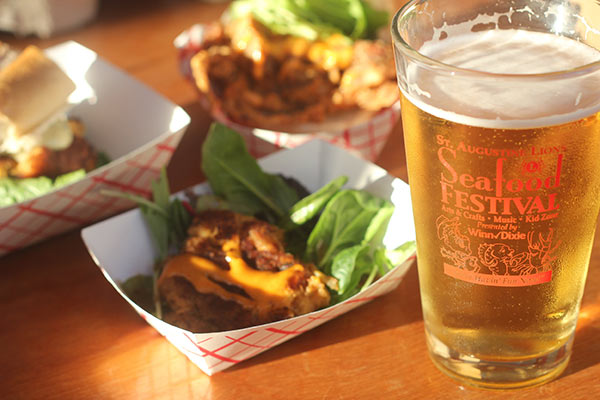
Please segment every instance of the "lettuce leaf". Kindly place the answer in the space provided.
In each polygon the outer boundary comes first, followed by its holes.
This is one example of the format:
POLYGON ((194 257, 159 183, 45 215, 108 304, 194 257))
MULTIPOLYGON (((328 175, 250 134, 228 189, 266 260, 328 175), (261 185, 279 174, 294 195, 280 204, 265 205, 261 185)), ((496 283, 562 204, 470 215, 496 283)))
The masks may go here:
POLYGON ((7 206, 37 197, 45 194, 55 189, 81 179, 87 174, 83 168, 66 174, 61 175, 53 179, 47 177, 25 178, 24 179, 5 177, 0 179, 0 207, 7 206))
POLYGON ((299 199, 296 191, 287 184, 282 177, 264 172, 253 157, 248 152, 243 138, 236 132, 221 124, 212 124, 202 149, 202 168, 214 193, 227 200, 232 210, 243 214, 256 216, 263 215, 268 220, 273 223, 286 218, 289 210, 299 199))
POLYGON ((375 9, 363 0, 236 0, 229 6, 229 14, 234 18, 249 14, 276 34, 299 36, 309 40, 323 39, 334 33, 340 33, 352 39, 373 39, 378 29, 387 25, 390 15, 385 11, 375 9))

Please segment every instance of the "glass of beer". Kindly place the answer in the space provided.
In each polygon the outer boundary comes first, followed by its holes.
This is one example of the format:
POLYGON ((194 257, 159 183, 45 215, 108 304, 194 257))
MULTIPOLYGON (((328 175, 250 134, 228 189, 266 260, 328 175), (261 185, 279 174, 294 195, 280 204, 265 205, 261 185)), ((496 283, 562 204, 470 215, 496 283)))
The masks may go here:
POLYGON ((392 26, 409 179, 417 237, 419 281, 428 350, 435 365, 450 376, 476 386, 490 388, 515 388, 540 384, 558 376, 568 364, 600 206, 600 4, 591 0, 470 0, 449 2, 442 0, 411 0, 395 15, 392 26))

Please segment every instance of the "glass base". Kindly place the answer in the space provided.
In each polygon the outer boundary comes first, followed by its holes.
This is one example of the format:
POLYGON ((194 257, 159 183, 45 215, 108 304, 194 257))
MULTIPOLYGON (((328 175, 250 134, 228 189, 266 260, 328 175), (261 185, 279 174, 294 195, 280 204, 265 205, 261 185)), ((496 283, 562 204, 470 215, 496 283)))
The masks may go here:
POLYGON ((442 371, 451 377, 463 383, 482 388, 491 389, 515 389, 543 384, 559 376, 565 369, 569 361, 573 340, 573 335, 561 346, 546 354, 527 359, 511 360, 488 360, 480 359, 471 355, 462 354, 455 350, 451 349, 429 332, 426 333, 430 356, 435 365, 442 371))

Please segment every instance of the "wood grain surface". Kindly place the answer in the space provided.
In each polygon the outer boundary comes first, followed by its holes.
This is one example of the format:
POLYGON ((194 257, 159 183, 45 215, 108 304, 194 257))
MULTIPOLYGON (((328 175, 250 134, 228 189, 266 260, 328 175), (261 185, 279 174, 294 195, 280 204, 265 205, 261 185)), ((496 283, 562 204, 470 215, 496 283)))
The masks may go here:
MULTIPOLYGON (((77 230, 0 258, 0 399, 320 399, 528 399, 532 398, 591 399, 600 397, 600 239, 595 243, 571 362, 562 376, 543 386, 507 392, 494 392, 464 386, 440 373, 428 358, 424 337, 416 266, 411 269, 398 288, 389 294, 212 377, 206 376, 136 314, 106 281, 88 254, 77 230)), ((197 103, 194 88, 179 75, 173 39, 192 24, 217 19, 226 5, 181 0, 131 1, 102 0, 98 18, 82 29, 45 40, 0 34, 0 40, 19 47, 32 43, 45 47, 68 40, 75 40, 186 109, 193 121, 167 169, 175 191, 199 182, 203 179, 199 166, 200 147, 211 119, 197 103)), ((402 130, 399 123, 377 162, 396 176, 406 178, 402 130)))

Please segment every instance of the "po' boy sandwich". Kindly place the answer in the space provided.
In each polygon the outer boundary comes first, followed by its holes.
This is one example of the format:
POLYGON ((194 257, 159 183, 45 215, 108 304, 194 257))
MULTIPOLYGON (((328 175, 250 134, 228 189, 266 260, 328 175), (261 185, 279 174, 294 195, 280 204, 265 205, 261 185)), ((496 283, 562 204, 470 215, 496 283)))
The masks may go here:
POLYGON ((68 97, 76 88, 74 82, 51 60, 38 47, 30 46, 18 53, 0 42, 0 178, 22 179, 44 176, 52 179, 64 174, 78 170, 88 171, 96 167, 98 155, 84 138, 84 126, 80 121, 68 118, 66 112, 69 108, 68 97))

